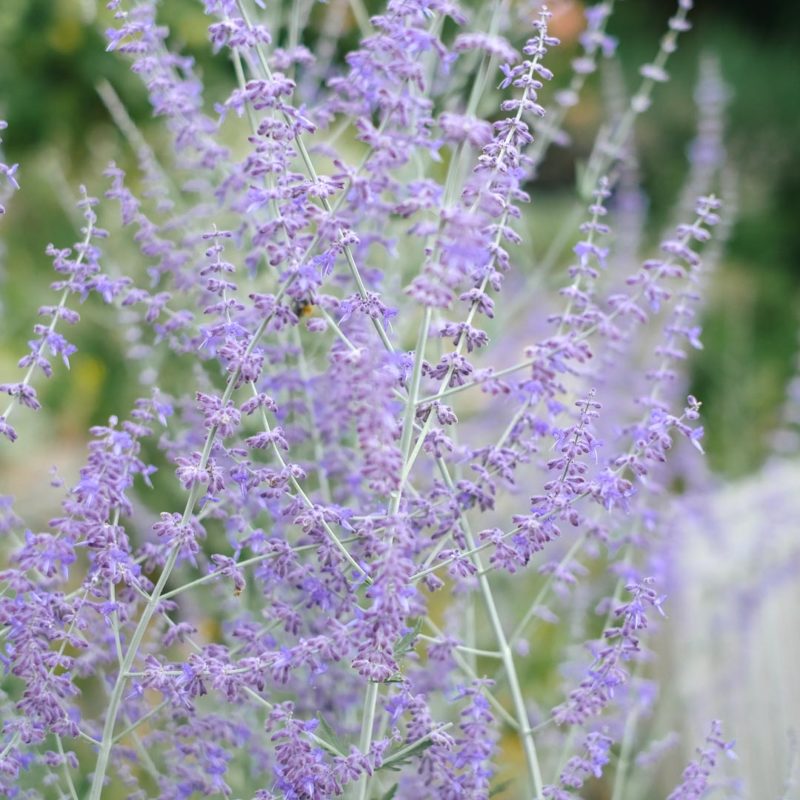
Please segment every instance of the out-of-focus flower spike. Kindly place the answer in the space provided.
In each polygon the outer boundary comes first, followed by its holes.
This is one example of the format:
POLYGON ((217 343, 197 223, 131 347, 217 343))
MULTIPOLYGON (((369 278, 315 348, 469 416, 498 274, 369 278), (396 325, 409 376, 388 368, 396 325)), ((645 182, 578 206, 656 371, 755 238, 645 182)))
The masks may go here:
MULTIPOLYGON (((2 159, 2 147, 0 147, 0 217, 7 212, 4 204, 9 196, 20 188, 16 175, 19 164, 7 164, 2 159)), ((0 119, 0 131, 6 130, 8 126, 6 121, 0 119)), ((0 135, 0 145, 2 145, 3 138, 0 135)))

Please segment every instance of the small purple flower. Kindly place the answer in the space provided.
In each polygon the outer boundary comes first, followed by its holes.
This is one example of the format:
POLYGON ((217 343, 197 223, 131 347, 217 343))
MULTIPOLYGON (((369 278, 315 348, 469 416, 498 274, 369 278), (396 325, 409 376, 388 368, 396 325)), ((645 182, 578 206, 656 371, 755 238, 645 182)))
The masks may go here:
POLYGON ((715 720, 711 724, 711 729, 705 740, 705 747, 697 749, 697 759, 689 764, 684 771, 682 783, 670 793, 668 800, 698 800, 706 795, 710 787, 710 779, 713 771, 717 765, 718 756, 723 755, 730 759, 738 758, 733 750, 734 742, 725 742, 722 737, 722 727, 720 722, 715 720))

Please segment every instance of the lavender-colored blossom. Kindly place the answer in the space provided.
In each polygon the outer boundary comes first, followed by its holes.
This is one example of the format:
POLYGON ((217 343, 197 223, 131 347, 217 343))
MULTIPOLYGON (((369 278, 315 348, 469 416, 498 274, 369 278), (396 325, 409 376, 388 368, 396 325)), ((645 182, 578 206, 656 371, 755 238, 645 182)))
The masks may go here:
POLYGON ((722 736, 722 727, 720 722, 715 720, 711 724, 711 729, 705 740, 704 747, 697 750, 697 758, 686 767, 683 774, 683 780, 669 795, 668 800, 695 800, 706 796, 711 786, 710 780, 720 755, 724 755, 732 759, 736 758, 733 742, 725 742, 722 736))
MULTIPOLYGON (((650 682, 630 676, 663 601, 659 509, 668 493, 673 441, 683 436, 701 452, 700 405, 679 378, 689 350, 702 345, 696 315, 704 247, 718 221, 718 200, 707 195, 637 272, 622 271, 609 222, 620 202, 618 179, 628 148, 629 122, 612 129, 586 166, 585 219, 570 232, 574 256, 556 292, 528 292, 531 252, 525 205, 538 193, 536 174, 591 75, 618 44, 606 31, 613 3, 591 4, 569 75, 553 75, 551 13, 544 7, 523 32, 502 3, 464 12, 453 0, 391 0, 370 19, 358 18, 362 39, 350 49, 348 6, 336 0, 313 11, 324 20, 319 37, 307 35, 295 14, 287 30, 269 30, 261 1, 205 0, 209 50, 233 63, 231 83, 211 111, 194 60, 178 51, 155 0, 110 0, 109 50, 128 58, 172 144, 164 153, 151 147, 109 85, 99 87, 106 107, 136 156, 129 175, 114 161, 105 169, 105 197, 121 218, 109 233, 98 225, 104 206, 82 191, 83 237, 73 248, 50 247, 59 298, 41 306, 21 378, 0 384, 8 399, 0 432, 13 442, 12 409, 39 410, 38 378, 78 361, 69 326, 99 324, 76 304, 107 304, 143 390, 129 411, 91 428, 86 458, 71 486, 53 480, 62 502, 53 519, 28 522, 0 499, 0 539, 7 561, 0 571, 0 663, 13 680, 0 699, 0 792, 24 798, 33 779, 47 792, 98 799, 120 787, 133 797, 369 798, 483 800, 505 780, 509 740, 525 757, 513 794, 563 800, 608 771, 626 715, 655 703, 650 682), (553 662, 527 635, 529 625, 550 625, 553 662), (571 645, 586 640, 591 664, 570 661, 571 645), (543 765, 559 763, 558 785, 543 785, 543 765), (658 338, 639 364, 637 345, 652 330, 658 338), (528 321, 517 328, 510 294, 526 307, 528 321), (505 349, 522 351, 523 362, 503 367, 505 349), (599 640, 591 609, 609 616, 599 640), (571 690, 559 704, 557 667, 571 690), (97 244, 110 236, 110 261, 97 244)), ((711 191, 722 160, 721 99, 715 95, 696 150, 698 195, 711 191)), ((624 119, 642 113, 687 22, 683 1, 624 119)), ((703 791, 713 757, 703 753, 674 799, 703 791)), ((0 200, 17 187, 17 167, 0 162, 0 200)))
POLYGON ((640 654, 640 631, 648 627, 647 613, 652 607, 663 614, 661 607, 663 601, 650 586, 652 579, 647 579, 639 584, 629 584, 626 588, 633 598, 629 601, 617 607, 612 614, 619 622, 603 632, 603 641, 596 649, 593 663, 578 688, 570 692, 568 699, 554 709, 554 719, 560 724, 581 724, 589 718, 601 712, 613 697, 617 688, 628 680, 629 675, 624 665, 640 654))

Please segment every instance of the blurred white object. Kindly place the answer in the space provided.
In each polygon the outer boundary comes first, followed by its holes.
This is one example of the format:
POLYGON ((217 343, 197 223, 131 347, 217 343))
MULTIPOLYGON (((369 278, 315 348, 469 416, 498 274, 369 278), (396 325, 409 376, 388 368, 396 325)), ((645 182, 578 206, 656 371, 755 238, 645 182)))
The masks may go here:
POLYGON ((682 715, 689 725, 685 738, 700 742, 711 718, 722 720, 726 739, 736 739, 737 771, 743 782, 741 796, 763 800, 799 798, 796 737, 800 734, 800 463, 785 461, 768 464, 757 476, 717 490, 697 503, 695 517, 675 538, 676 575, 668 607, 673 624, 675 669, 674 682, 683 706, 682 715))

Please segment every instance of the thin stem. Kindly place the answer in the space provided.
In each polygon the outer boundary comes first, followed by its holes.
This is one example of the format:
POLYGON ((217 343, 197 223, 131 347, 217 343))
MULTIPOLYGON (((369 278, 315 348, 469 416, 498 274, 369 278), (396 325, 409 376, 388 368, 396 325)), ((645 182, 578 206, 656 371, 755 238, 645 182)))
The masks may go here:
POLYGON ((578 728, 571 727, 565 739, 556 764, 555 773, 552 780, 552 784, 557 784, 560 780, 560 776, 572 749, 577 734, 578 728))
MULTIPOLYGON (((370 585, 372 580, 366 571, 352 556, 326 520, 322 519, 321 524, 326 533, 334 544, 344 557, 364 579, 370 585)), ((295 477, 290 475, 289 481, 295 491, 308 508, 314 508, 314 504, 295 477)), ((273 452, 281 467, 285 469, 287 464, 277 445, 273 440, 272 445, 273 452)), ((263 405, 260 410, 262 425, 268 434, 271 430, 263 405)), ((255 384, 250 382, 250 387, 255 397, 259 394, 255 384)))
POLYGON ((332 496, 330 484, 324 464, 324 450, 318 426, 316 422, 316 416, 313 404, 313 398, 309 389, 309 372, 303 342, 298 330, 294 327, 293 332, 298 352, 298 366, 307 399, 310 427, 316 465, 316 471, 321 494, 326 503, 332 503, 332 496))
POLYGON ((638 709, 634 708, 628 715, 625 723, 619 759, 615 774, 611 800, 623 800, 630 763, 633 746, 636 727, 638 720, 638 709))
MULTIPOLYGON (((232 51, 232 60, 238 85, 243 92, 245 90, 246 80, 240 51, 235 47, 232 51)), ((258 127, 252 105, 249 101, 245 106, 249 123, 254 135, 258 129, 258 127)), ((272 204, 274 208, 275 201, 273 197, 272 204)))
POLYGON ((4 759, 7 754, 16 746, 21 738, 19 732, 15 732, 10 739, 8 743, 0 753, 0 760, 4 759))
POLYGON ((300 38, 300 21, 302 12, 308 10, 302 8, 304 4, 302 0, 293 0, 291 13, 289 22, 288 41, 288 50, 291 52, 298 46, 300 38))
POLYGON ((79 797, 75 788, 66 758, 61 738, 60 736, 56 734, 56 743, 58 752, 61 757, 62 761, 63 770, 70 794, 73 800, 79 800, 79 797))
POLYGON ((134 742, 134 745, 146 769, 157 784, 159 782, 161 775, 139 735, 137 731, 133 730, 130 734, 134 742))
MULTIPOLYGON (((136 627, 110 697, 99 751, 92 784, 88 800, 100 800, 114 738, 114 728, 121 704, 128 673, 135 659, 149 623, 155 612, 162 591, 176 563, 180 548, 178 544, 170 552, 159 579, 136 627)), ((195 491, 189 494, 193 507, 195 491)))
MULTIPOLYGON (((364 705, 359 743, 359 748, 364 756, 368 756, 371 745, 379 687, 378 683, 370 681, 367 686, 364 705)), ((360 778, 357 787, 356 794, 357 800, 366 800, 369 786, 369 777, 365 772, 360 778)))
POLYGON ((516 317, 517 313, 524 312, 529 306, 531 297, 535 296, 539 287, 542 283, 553 270, 565 247, 570 241, 581 218, 583 209, 582 203, 576 202, 568 213, 563 214, 560 224, 543 257, 538 263, 536 271, 528 274, 524 285, 518 293, 509 300, 507 311, 509 317, 516 317))
MULTIPOLYGON (((190 582, 162 594, 162 600, 166 600, 191 589, 209 582, 221 576, 224 572, 226 568, 220 568, 198 578, 190 582)), ((275 557, 275 553, 270 552, 257 555, 241 561, 235 562, 234 566, 240 569, 250 566, 275 557)), ((317 549, 320 544, 314 544, 302 545, 291 548, 291 552, 300 553, 317 549)), ((354 536, 339 540, 344 544, 358 540, 358 537, 354 536)))
POLYGON ((494 448, 499 449, 503 447, 505 443, 511 435, 514 429, 522 417, 530 407, 533 399, 532 393, 514 415, 497 441, 494 445, 494 448))
MULTIPOLYGON (((521 729, 517 721, 500 702, 495 696, 483 683, 479 683, 480 691, 487 700, 494 708, 507 725, 517 732, 521 729)), ((452 652, 453 659, 459 667, 473 682, 480 682, 480 677, 466 659, 456 650, 452 652)), ((430 617, 426 617, 425 622, 438 637, 442 638, 444 634, 430 617)))
MULTIPOLYGON (((467 653, 468 660, 474 671, 477 667, 477 657, 476 644, 477 640, 476 619, 476 605, 474 593, 470 593, 465 600, 465 604, 463 624, 463 639, 466 644, 457 646, 457 648, 463 648, 463 652, 467 653)), ((501 655, 497 650, 498 659, 501 655)))
MULTIPOLYGON (((415 399, 418 394, 422 367, 431 317, 431 308, 426 307, 415 351, 415 358, 411 384, 406 401, 401 441, 402 462, 400 484, 392 494, 388 513, 390 517, 397 514, 401 503, 403 488, 408 475, 407 466, 416 409, 415 399)), ((377 684, 370 682, 367 687, 362 723, 360 746, 362 753, 366 756, 371 743, 378 691, 377 684)), ((356 800, 365 800, 368 796, 372 777, 364 773, 359 780, 356 791, 356 800)), ((390 533, 389 541, 390 545, 394 534, 390 533)))
MULTIPOLYGON (((511 649, 504 633, 502 624, 487 576, 483 572, 480 556, 476 554, 473 558, 477 569, 482 573, 478 579, 481 592, 489 614, 489 618, 500 648, 501 657, 511 692, 530 779, 532 783, 536 799, 542 799, 543 783, 537 753, 533 739, 526 707, 511 649)), ((468 541, 474 548, 474 541, 471 532, 464 531, 468 541)))
POLYGON ((404 485, 408 478, 411 469, 410 456, 416 410, 416 403, 418 395, 426 347, 431 320, 431 307, 426 305, 414 356, 414 364, 411 383, 406 402, 401 439, 402 465, 400 480, 400 484, 392 497, 390 514, 396 514, 399 509, 404 485))
POLYGON ((103 79, 96 86, 96 90, 117 127, 122 133, 138 157, 140 162, 146 163, 147 167, 157 173, 160 180, 176 196, 180 194, 172 179, 161 165, 152 149, 129 115, 124 104, 113 87, 107 80, 103 79))
POLYGON ((111 614, 111 625, 114 637, 115 648, 119 667, 121 668, 124 659, 122 649, 119 625, 119 618, 116 609, 115 587, 113 581, 109 579, 109 599, 114 608, 111 614))
POLYGON ((434 394, 422 398, 417 402, 420 406, 429 404, 441 400, 479 385, 489 380, 500 378, 513 373, 530 366, 535 362, 536 358, 529 358, 502 369, 494 371, 491 374, 484 377, 467 381, 463 384, 445 389, 441 389, 434 394))
POLYGON ((97 748, 101 744, 100 741, 88 734, 84 731, 79 729, 77 733, 78 737, 88 742, 97 748))
MULTIPOLYGON (((481 657, 500 659, 502 654, 498 651, 492 650, 486 650, 458 644, 454 648, 462 652, 481 657)), ((445 644, 442 639, 431 637, 423 634, 419 634, 418 637, 423 640, 435 644, 445 644)))
POLYGON ((169 704, 169 700, 165 700, 152 708, 147 712, 139 717, 114 737, 114 743, 115 743, 123 739, 129 734, 136 730, 139 726, 152 717, 169 704))
POLYGON ((525 614, 509 637, 509 643, 514 644, 524 633, 528 625, 534 617, 541 604, 554 582, 554 577, 557 572, 571 560, 584 544, 588 538, 588 534, 585 533, 576 540, 561 560, 558 567, 549 573, 542 586, 525 614))
MULTIPOLYGON (((489 75, 496 69, 498 60, 496 56, 480 55, 476 53, 473 59, 465 62, 464 79, 471 84, 470 94, 465 112, 466 116, 475 116, 478 110, 478 106, 488 83, 489 75), (476 70, 474 66, 480 62, 480 67, 476 70)), ((483 22, 478 23, 478 29, 485 30, 488 36, 492 37, 498 34, 502 17, 507 11, 511 0, 502 0, 502 2, 493 4, 493 11, 487 27, 483 22)))
POLYGON ((418 739, 402 748, 387 758, 382 763, 381 768, 386 768, 404 759, 424 742, 428 741, 437 735, 452 727, 454 723, 444 723, 418 739))
MULTIPOLYGON (((507 639, 488 578, 484 571, 482 559, 476 551, 471 558, 478 572, 478 584, 486 606, 490 622, 496 638, 512 696, 516 719, 519 726, 519 734, 525 755, 528 776, 533 788, 536 800, 543 800, 543 782, 537 753, 531 729, 527 710, 511 648, 507 639)), ((476 547, 473 532, 463 512, 460 519, 466 542, 472 550, 476 547)), ((437 460, 448 488, 455 490, 443 461, 437 460)))

